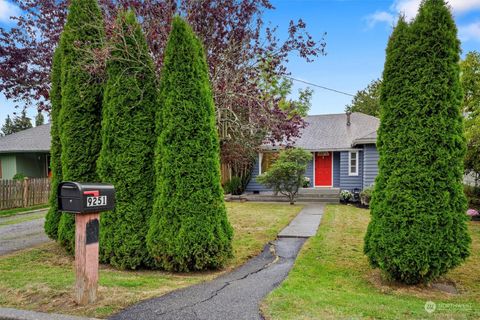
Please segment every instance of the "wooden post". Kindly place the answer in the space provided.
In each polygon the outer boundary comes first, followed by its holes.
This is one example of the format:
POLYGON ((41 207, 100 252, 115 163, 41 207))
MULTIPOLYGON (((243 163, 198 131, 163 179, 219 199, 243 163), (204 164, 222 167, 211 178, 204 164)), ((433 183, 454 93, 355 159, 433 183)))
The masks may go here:
POLYGON ((99 252, 99 245, 98 241, 99 235, 99 213, 89 213, 87 214, 75 214, 76 235, 75 248, 76 282, 75 292, 76 302, 80 305, 96 302, 98 282, 99 252))
POLYGON ((23 183, 23 207, 28 207, 28 196, 29 182, 29 178, 27 177, 25 177, 23 183))

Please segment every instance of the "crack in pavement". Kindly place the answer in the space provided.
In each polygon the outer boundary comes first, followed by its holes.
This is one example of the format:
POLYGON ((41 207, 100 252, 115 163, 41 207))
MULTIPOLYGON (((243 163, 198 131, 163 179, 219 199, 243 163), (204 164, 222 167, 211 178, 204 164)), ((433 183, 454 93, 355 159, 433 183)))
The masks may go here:
MULTIPOLYGON (((207 298, 195 303, 178 308, 165 311, 166 312, 157 313, 158 316, 165 315, 177 311, 188 309, 211 300, 216 297, 219 293, 233 283, 239 281, 243 280, 254 274, 256 274, 268 268, 272 265, 278 262, 280 258, 276 253, 275 244, 271 242, 269 242, 270 247, 269 248, 270 253, 273 255, 274 259, 255 271, 250 272, 239 278, 229 281, 225 282, 223 286, 216 290, 207 298)), ((195 310, 192 311, 196 314, 195 310)))
POLYGON ((263 319, 259 310, 260 303, 266 295, 278 286, 287 276, 294 263, 298 253, 310 234, 315 234, 320 222, 321 214, 312 219, 313 214, 323 212, 324 204, 308 204, 288 227, 284 229, 275 241, 267 243, 261 253, 233 271, 226 273, 215 279, 168 293, 162 296, 143 301, 113 315, 109 319, 122 320, 126 319, 147 320, 205 320, 222 320, 229 319, 242 320, 263 319), (282 237, 282 233, 287 235, 290 237, 282 237))
POLYGON ((111 319, 203 319, 262 319, 259 313, 259 303, 263 297, 284 280, 291 268, 298 252, 306 239, 302 238, 281 238, 267 244, 261 254, 257 256, 238 268, 213 280, 172 292, 160 297, 144 301, 112 316, 111 319))

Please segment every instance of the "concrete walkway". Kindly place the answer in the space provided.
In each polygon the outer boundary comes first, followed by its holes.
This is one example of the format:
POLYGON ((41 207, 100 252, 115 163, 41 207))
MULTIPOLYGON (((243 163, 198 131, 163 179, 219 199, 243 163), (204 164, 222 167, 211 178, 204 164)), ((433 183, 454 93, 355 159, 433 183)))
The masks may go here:
POLYGON ((278 239, 265 247, 262 253, 234 271, 208 282, 172 292, 166 295, 139 303, 111 317, 111 319, 173 319, 209 319, 213 320, 236 319, 262 319, 259 310, 259 304, 264 297, 285 279, 293 265, 296 257, 302 246, 309 236, 314 235, 319 225, 324 206, 320 204, 308 203, 305 207, 286 229, 281 232, 278 239))
POLYGON ((300 238, 306 238, 314 236, 316 233, 321 220, 324 208, 324 203, 318 203, 313 205, 311 204, 305 204, 304 208, 292 221, 288 226, 279 233, 278 237, 281 238, 287 237, 300 238))
POLYGON ((0 256, 9 253, 37 245, 46 242, 50 241, 44 231, 44 226, 45 216, 47 209, 40 212, 37 211, 33 213, 17 215, 6 217, 0 217, 0 223, 11 223, 13 224, 0 225, 0 256), (17 223, 13 223, 16 219, 29 219, 31 216, 33 220, 26 221, 17 223))

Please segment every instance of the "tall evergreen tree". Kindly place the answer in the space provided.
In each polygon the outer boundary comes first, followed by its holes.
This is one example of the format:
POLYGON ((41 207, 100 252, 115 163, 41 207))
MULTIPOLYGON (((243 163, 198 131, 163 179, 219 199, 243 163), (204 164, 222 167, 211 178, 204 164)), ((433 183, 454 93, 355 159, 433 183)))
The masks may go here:
POLYGON ((154 209, 147 240, 148 249, 158 266, 167 270, 186 271, 221 267, 232 255, 231 243, 233 231, 228 221, 223 199, 223 193, 220 183, 219 146, 218 136, 215 126, 215 112, 205 55, 202 45, 186 22, 176 16, 173 21, 173 27, 166 47, 161 82, 160 102, 162 103, 161 130, 156 149, 157 190, 155 196, 154 209))
POLYGON ((101 221, 101 260, 117 267, 133 269, 151 262, 146 246, 146 237, 153 204, 154 177, 153 160, 155 141, 155 111, 157 94, 154 63, 149 53, 145 37, 134 13, 130 11, 120 13, 116 22, 117 26, 116 31, 110 41, 111 56, 107 64, 107 81, 104 95, 102 125, 102 147, 98 163, 98 171, 102 181, 114 184, 116 188, 116 206, 114 211, 103 214, 101 221))
POLYGON ((4 135, 8 135, 12 133, 14 133, 13 122, 9 115, 7 115, 7 117, 3 126, 2 127, 2 132, 4 135))
POLYGON ((32 126, 31 119, 27 116, 26 111, 24 108, 19 116, 14 116, 13 121, 9 115, 8 114, 3 126, 2 127, 2 131, 4 135, 7 135, 18 132, 28 129, 33 127, 32 126))
POLYGON ((444 0, 427 0, 422 2, 419 13, 410 27, 401 20, 391 37, 387 52, 381 96, 381 120, 378 145, 380 155, 379 172, 371 206, 372 218, 365 240, 365 251, 372 265, 379 268, 392 278, 409 284, 428 282, 462 263, 469 254, 470 239, 467 231, 466 218, 466 202, 462 184, 465 144, 461 111, 462 94, 459 79, 459 58, 460 46, 456 36, 456 26, 444 0))
POLYGON ((61 214, 58 210, 58 205, 57 194, 59 184, 62 180, 61 154, 60 131, 59 115, 61 107, 61 72, 62 52, 60 46, 57 46, 54 53, 52 65, 50 98, 51 106, 51 127, 50 132, 51 136, 50 165, 52 173, 51 190, 49 201, 50 208, 47 214, 44 226, 46 234, 52 239, 57 239, 58 226, 61 214))
POLYGON ((26 109, 23 109, 21 112, 20 116, 16 116, 13 121, 14 131, 15 132, 19 132, 33 127, 31 120, 31 118, 27 116, 26 111, 26 109))
MULTIPOLYGON (((104 41, 104 32, 102 14, 96 0, 71 0, 66 23, 61 37, 62 59, 61 69, 62 74, 61 85, 60 139, 62 148, 61 157, 63 179, 71 181, 92 182, 99 180, 96 171, 96 163, 101 145, 100 129, 101 121, 102 84, 101 79, 90 71, 88 66, 95 62, 95 50, 102 48, 104 41)), ((74 251, 74 218, 72 214, 64 213, 61 218, 58 230, 58 240, 70 252, 74 251)))
MULTIPOLYGON (((35 126, 39 126, 44 124, 45 120, 45 119, 42 112, 39 109, 35 118, 35 126)), ((53 63, 52 66, 53 68, 53 63)))

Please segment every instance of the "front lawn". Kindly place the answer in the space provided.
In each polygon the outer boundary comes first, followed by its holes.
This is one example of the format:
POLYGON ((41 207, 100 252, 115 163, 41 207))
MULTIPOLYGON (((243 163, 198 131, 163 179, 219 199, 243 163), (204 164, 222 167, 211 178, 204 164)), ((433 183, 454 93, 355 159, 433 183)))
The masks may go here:
POLYGON ((320 227, 316 236, 308 240, 301 252, 288 278, 274 291, 267 297, 262 306, 262 310, 267 319, 431 319, 480 319, 480 222, 470 222, 470 229, 473 240, 472 254, 465 264, 449 273, 446 277, 437 282, 441 285, 448 284, 447 289, 452 289, 452 284, 457 288, 458 294, 448 293, 431 287, 421 286, 407 286, 383 282, 378 270, 371 270, 363 253, 363 238, 370 218, 368 210, 342 205, 328 205, 320 227), (431 314, 425 311, 426 301, 433 301, 437 308, 431 314))
POLYGON ((65 255, 63 250, 57 244, 52 243, 0 258, 0 305, 4 307, 10 307, 47 312, 52 312, 97 317, 105 317, 141 300, 164 294, 170 291, 214 278, 225 271, 238 266, 250 258, 260 253, 266 243, 274 239, 279 231, 289 223, 301 209, 300 205, 292 206, 285 204, 251 203, 227 203, 228 214, 235 231, 233 245, 235 256, 224 271, 183 274, 178 274, 155 271, 119 271, 106 266, 101 266, 99 285, 99 299, 95 305, 81 307, 76 305, 73 297, 74 275, 74 260, 70 257, 65 255))

